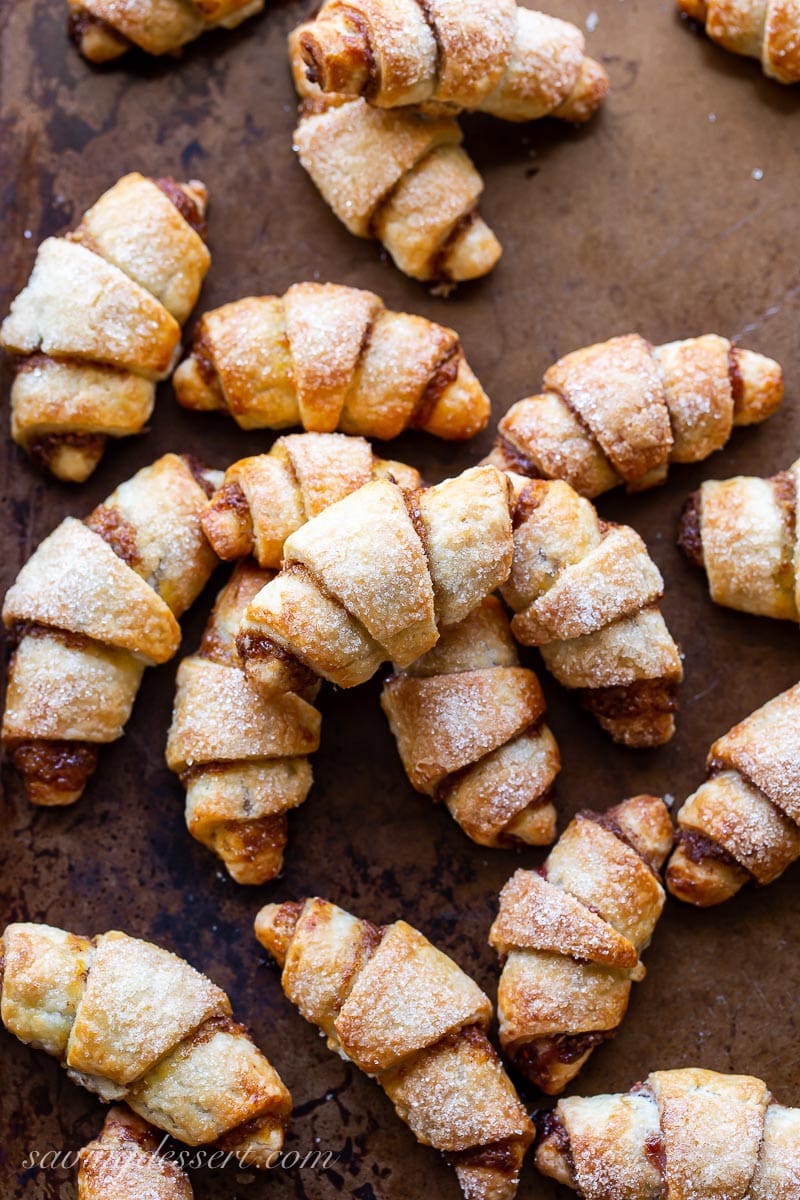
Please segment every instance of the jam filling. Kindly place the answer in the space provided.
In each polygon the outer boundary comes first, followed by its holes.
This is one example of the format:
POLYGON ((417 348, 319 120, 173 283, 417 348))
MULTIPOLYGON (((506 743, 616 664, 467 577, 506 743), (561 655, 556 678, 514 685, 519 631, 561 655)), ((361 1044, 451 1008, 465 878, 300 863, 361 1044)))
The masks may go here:
POLYGON ((30 788, 40 787, 49 791, 68 793, 81 791, 97 767, 98 750, 95 745, 76 741, 53 741, 30 740, 21 743, 10 751, 10 757, 13 765, 30 788))
POLYGON ((577 689, 582 705, 597 716, 613 720, 675 712, 678 707, 678 683, 660 678, 651 680, 640 680, 629 684, 595 688, 577 689))
POLYGON ((455 382, 458 374, 461 358, 460 346, 457 340, 440 362, 436 365, 430 379, 421 396, 411 422, 413 428, 423 428, 430 417, 437 403, 447 388, 455 382))
POLYGON ((218 381, 218 373, 214 363, 213 351, 202 321, 196 328, 193 335, 191 347, 191 354, 194 360, 198 371, 204 383, 210 387, 218 381))
POLYGON ((533 479, 540 479, 544 477, 541 471, 534 461, 517 445, 510 440, 504 433, 498 433, 497 443, 503 457, 505 468, 533 479))
MULTIPOLYGON (((602 812, 590 809, 580 810, 577 816, 582 819, 588 820, 613 834, 617 839, 631 850, 658 876, 657 872, 613 816, 613 810, 602 812)), ((602 915, 599 909, 595 909, 589 905, 585 906, 598 915, 602 915)))
POLYGON ((666 1172, 666 1157, 665 1148, 662 1136, 659 1134, 650 1134, 645 1138, 644 1145, 645 1154, 649 1162, 654 1169, 663 1179, 666 1172))
POLYGON ((85 524, 105 541, 119 558, 134 570, 142 561, 138 549, 137 532, 134 526, 115 508, 100 504, 85 520, 85 524))
POLYGON ((280 852, 286 847, 288 835, 288 816, 284 813, 249 821, 232 821, 226 824, 225 831, 219 840, 226 844, 227 848, 235 850, 235 858, 237 862, 253 862, 266 852, 280 852))
POLYGON ((213 482, 206 476, 207 468, 204 462, 196 456, 192 454, 187 453, 180 456, 182 460, 190 472, 194 480, 209 500, 215 494, 215 488, 213 482))
POLYGON ((534 482, 525 487, 516 500, 512 521, 515 530, 524 524, 541 505, 543 497, 542 489, 536 487, 534 482))
POLYGON ((187 193, 175 179, 169 177, 153 178, 152 181, 173 204, 183 218, 204 242, 207 238, 207 225, 198 205, 192 196, 187 193))
POLYGON ((712 860, 745 870, 741 865, 727 850, 714 840, 699 832, 682 828, 678 830, 676 841, 691 862, 700 865, 706 860, 712 860))
POLYGON ((688 497, 681 514, 678 537, 678 546, 690 563, 695 566, 702 569, 704 565, 704 559, 702 539, 702 519, 701 496, 699 491, 695 491, 688 497))
POLYGON ((100 433, 85 433, 63 432, 43 435, 32 440, 26 447, 31 459, 40 467, 48 468, 63 446, 69 446, 86 452, 91 459, 100 459, 107 441, 107 436, 100 433))
POLYGON ((7 640, 12 651, 18 647, 23 638, 54 638, 69 648, 76 649, 83 649, 91 645, 92 639, 82 633, 58 629, 33 621, 22 621, 15 621, 7 631, 7 640))
POLYGON ((786 585, 791 588, 794 578, 794 546, 797 517, 797 492, 793 476, 787 472, 781 472, 770 479, 776 504, 782 509, 783 518, 786 530, 786 537, 782 559, 781 574, 786 577, 786 585))
POLYGON ((226 482, 220 487, 214 498, 214 510, 224 512, 235 512, 243 522, 250 520, 250 506, 246 496, 240 485, 236 482, 226 482))
POLYGON ((513 1052, 513 1060, 521 1072, 532 1082, 538 1086, 543 1086, 549 1084, 552 1068, 558 1064, 571 1064, 577 1062, 585 1055, 614 1036, 618 1029, 605 1031, 595 1031, 573 1034, 564 1034, 549 1038, 543 1038, 520 1047, 513 1052))
POLYGON ((728 368, 732 397, 734 405, 734 412, 740 406, 744 396, 744 379, 742 375, 737 351, 735 346, 731 345, 728 354, 728 368))
POLYGON ((569 1135, 556 1109, 554 1108, 543 1112, 538 1112, 534 1114, 536 1130, 536 1146, 540 1145, 544 1140, 553 1144, 569 1163, 572 1168, 573 1164, 571 1142, 569 1135))
POLYGON ((490 1169, 512 1177, 516 1175, 519 1168, 519 1144, 511 1140, 502 1140, 497 1142, 449 1154, 447 1158, 450 1164, 454 1166, 465 1166, 490 1169))
POLYGON ((477 208, 473 208, 458 219, 453 226, 432 261, 432 274, 434 278, 446 281, 450 280, 446 264, 451 251, 463 234, 465 234, 478 218, 477 208))
POLYGON ((14 363, 15 374, 21 374, 46 367, 54 359, 40 351, 34 352, 17 358, 14 363))
POLYGON ((430 561, 427 529, 418 504, 418 492, 403 489, 403 496, 410 519, 422 546, 430 574, 430 561))
POLYGON ((318 678, 311 668, 307 667, 290 651, 265 635, 243 633, 236 638, 238 652, 243 659, 276 660, 282 664, 290 677, 292 690, 299 693, 315 684, 318 678))

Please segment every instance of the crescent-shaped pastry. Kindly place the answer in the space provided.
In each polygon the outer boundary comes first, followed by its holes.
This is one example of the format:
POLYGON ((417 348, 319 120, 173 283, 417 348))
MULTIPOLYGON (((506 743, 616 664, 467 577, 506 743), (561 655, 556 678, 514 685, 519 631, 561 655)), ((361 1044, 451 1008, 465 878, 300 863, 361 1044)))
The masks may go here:
POLYGON ((498 599, 489 596, 460 623, 444 631, 434 648, 386 680, 381 697, 408 779, 416 790, 444 804, 467 835, 482 846, 548 845, 555 837, 556 810, 552 798, 553 785, 561 764, 557 744, 544 719, 545 703, 536 675, 520 665, 505 613, 498 599))
POLYGON ((643 794, 625 801, 604 814, 586 810, 571 821, 539 871, 518 870, 501 890, 499 910, 488 939, 504 962, 497 996, 501 1046, 523 1075, 548 1094, 559 1094, 578 1073, 596 1047, 616 1034, 627 1010, 632 983, 645 978, 639 955, 648 945, 666 899, 658 873, 672 845, 672 824, 663 801, 643 794))
POLYGON ((269 904, 260 911, 255 922, 256 936, 282 968, 282 987, 305 1019, 320 1028, 330 1047, 378 1081, 417 1140, 444 1153, 454 1167, 467 1200, 513 1200, 523 1159, 534 1129, 486 1034, 493 1013, 489 999, 455 962, 403 920, 380 928, 320 899, 309 899, 302 903, 269 904))
POLYGON ((167 765, 179 775, 186 789, 186 821, 190 833, 220 857, 237 883, 262 884, 275 877, 281 870, 288 833, 287 812, 304 802, 313 781, 308 755, 318 749, 321 717, 311 703, 319 687, 314 685, 304 697, 291 693, 266 699, 247 680, 236 651, 235 638, 247 605, 269 579, 271 575, 245 560, 239 563, 217 598, 198 652, 182 660, 178 672, 172 722, 166 748, 167 765))
POLYGON ((800 458, 787 469, 770 478, 740 476, 722 481, 708 479, 689 498, 683 511, 679 533, 679 545, 690 562, 706 571, 712 600, 723 606, 758 615, 798 622, 800 618, 800 537, 797 516, 800 458))
POLYGON ((758 59, 766 76, 785 84, 800 83, 800 0, 677 0, 680 10, 688 16, 704 25, 707 35, 719 45, 734 53, 758 59))
POLYGON ((446 114, 430 113, 417 106, 394 109, 378 109, 362 98, 323 94, 307 77, 296 32, 289 38, 289 53, 295 85, 301 100, 299 121, 292 140, 300 162, 336 216, 354 236, 379 239, 399 269, 416 280, 452 284, 481 277, 493 269, 502 254, 501 244, 477 211, 484 182, 461 145, 463 135, 456 119, 446 114))
POLYGON ((665 482, 670 463, 691 463, 704 460, 727 443, 734 428, 767 420, 782 402, 783 382, 780 364, 762 355, 736 346, 724 338, 712 334, 653 347, 638 334, 630 334, 572 352, 550 367, 544 376, 544 391, 514 404, 499 423, 496 445, 488 461, 533 478, 561 479, 589 499, 623 483, 629 491, 639 491, 665 482))
POLYGON ((709 777, 678 811, 678 842, 666 870, 668 891, 680 899, 703 907, 723 902, 737 893, 749 880, 765 886, 778 878, 800 855, 800 684, 770 700, 713 743, 707 759, 709 777))
POLYGON ((227 411, 243 429, 301 427, 319 433, 336 431, 388 440, 413 427, 452 441, 469 438, 484 429, 490 416, 490 402, 468 364, 456 332, 416 315, 389 311, 374 292, 332 284, 302 283, 293 285, 283 296, 248 297, 204 314, 196 329, 191 351, 175 372, 174 385, 179 403, 188 409, 227 411))
POLYGON ((89 939, 43 924, 22 923, 7 926, 2 938, 0 961, 0 1016, 6 1029, 24 1043, 55 1056, 73 1079, 108 1102, 123 1101, 144 1120, 191 1146, 212 1144, 235 1154, 243 1165, 266 1168, 282 1145, 291 1106, 291 1097, 276 1072, 243 1028, 232 1019, 228 996, 187 962, 164 949, 121 932, 111 932, 89 939))
POLYGON ((43 241, 26 288, 17 296, 0 330, 0 344, 16 357, 16 372, 11 394, 12 436, 37 463, 64 481, 82 482, 92 473, 109 439, 140 433, 152 413, 156 383, 169 375, 179 350, 181 327, 194 305, 210 263, 204 220, 208 192, 202 183, 148 178, 134 172, 123 177, 88 210, 74 233, 43 241))
POLYGON ((77 1183, 79 1200, 193 1200, 194 1195, 189 1179, 180 1167, 160 1154, 163 1136, 123 1106, 113 1106, 108 1112, 100 1135, 81 1150, 77 1183))
POLYGON ((84 57, 94 63, 103 63, 117 59, 134 47, 152 55, 176 54, 184 46, 208 30, 218 27, 233 29, 246 19, 264 9, 264 0, 69 0, 69 34, 84 57))
POLYGON ((21 776, 33 804, 66 805, 78 799, 97 765, 98 747, 122 736, 146 666, 166 662, 176 653, 181 638, 177 619, 200 594, 217 562, 200 526, 201 512, 222 477, 191 458, 168 454, 124 483, 83 522, 69 516, 44 540, 24 566, 6 596, 1 614, 14 648, 10 664, 1 736, 4 748, 21 776))
POLYGON ((763 1081, 747 1076, 722 1074, 692 1067, 654 1072, 625 1094, 564 1098, 543 1119, 535 1160, 540 1171, 587 1200, 800 1200, 800 1109, 783 1107, 776 1102, 763 1081))
POLYGON ((237 641, 248 677, 268 694, 297 690, 319 675, 344 688, 367 681, 387 659, 403 669, 435 645, 443 629, 459 622, 509 575, 513 549, 508 480, 493 467, 478 467, 428 489, 407 492, 389 479, 376 479, 324 510, 286 539, 282 569, 249 604, 237 641))
POLYGON ((549 115, 573 122, 587 121, 603 101, 608 90, 608 78, 601 64, 585 56, 583 35, 575 25, 516 4, 514 0, 434 0, 421 6, 413 0, 326 0, 317 14, 294 32, 309 80, 325 92, 365 97, 375 107, 386 108, 435 103, 455 110, 476 109, 508 120, 525 121, 549 115))
POLYGON ((509 473, 516 495, 514 518, 514 555, 511 574, 501 593, 515 613, 511 629, 521 644, 539 646, 546 667, 564 687, 578 690, 582 702, 617 742, 637 747, 662 745, 673 736, 678 684, 683 676, 680 654, 658 606, 664 583, 641 538, 632 528, 602 521, 593 505, 563 481, 530 480, 509 473))

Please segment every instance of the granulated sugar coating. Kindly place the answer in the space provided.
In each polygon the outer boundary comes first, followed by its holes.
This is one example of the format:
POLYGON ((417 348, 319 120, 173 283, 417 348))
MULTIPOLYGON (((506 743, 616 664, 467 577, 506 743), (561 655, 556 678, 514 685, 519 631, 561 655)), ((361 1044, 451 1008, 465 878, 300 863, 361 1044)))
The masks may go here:
POLYGON ((10 670, 2 737, 12 748, 30 794, 39 804, 64 805, 78 799, 97 758, 87 759, 83 748, 113 741, 121 735, 140 684, 143 666, 167 662, 179 648, 180 630, 176 618, 194 601, 210 577, 216 559, 199 526, 208 491, 221 477, 191 460, 167 454, 123 484, 83 522, 69 517, 38 547, 5 597, 3 621, 22 632, 10 670))
POLYGON ((725 1075, 701 1069, 689 1068, 655 1072, 626 1095, 606 1095, 589 1098, 572 1097, 560 1101, 548 1119, 547 1131, 535 1154, 541 1171, 577 1190, 587 1200, 661 1200, 673 1194, 685 1200, 707 1200, 711 1195, 742 1200, 791 1200, 800 1185, 800 1153, 796 1136, 800 1130, 800 1110, 784 1108, 774 1102, 764 1081, 747 1076, 725 1075))
POLYGON ((594 1047, 617 1031, 625 1015, 632 984, 645 978, 639 955, 649 942, 664 905, 665 894, 657 874, 671 846, 671 821, 662 800, 644 794, 623 802, 606 814, 581 813, 568 826, 538 872, 518 870, 500 892, 498 915, 489 934, 503 965, 498 990, 498 1013, 502 1048, 525 1077, 548 1094, 560 1093, 586 1062, 594 1047))
POLYGON ((305 1017, 327 1034, 329 1044, 380 1082, 396 1110, 419 1140, 447 1154, 469 1196, 477 1194, 466 1185, 473 1170, 483 1177, 480 1195, 513 1196, 524 1153, 533 1136, 533 1128, 485 1032, 493 1016, 491 1003, 479 988, 454 961, 403 920, 379 929, 323 899, 312 898, 303 903, 269 904, 259 912, 255 924, 256 936, 283 968, 281 983, 286 994, 305 1017))
POLYGON ((439 627, 458 621, 507 578, 513 556, 508 484, 494 467, 482 467, 425 491, 406 493, 390 479, 373 481, 328 509, 291 535, 284 548, 285 569, 254 598, 244 619, 240 641, 247 670, 260 639, 271 639, 323 677, 347 688, 372 677, 382 660, 390 659, 403 668, 437 644, 439 627), (305 612, 325 604, 326 622, 304 621, 297 597, 291 607, 275 603, 298 568, 302 569, 305 612), (339 639, 342 627, 348 633, 347 654, 338 654, 331 632, 339 639))
POLYGON ((491 461, 532 476, 564 480, 590 499, 625 482, 634 492, 665 482, 670 463, 700 462, 726 445, 734 427, 764 421, 779 407, 783 394, 783 373, 777 362, 716 335, 706 335, 653 347, 637 333, 578 350, 562 358, 545 372, 543 392, 514 404, 501 421, 491 461))
POLYGON ((545 663, 562 685, 581 689, 583 702, 615 740, 631 746, 658 746, 668 741, 674 734, 675 691, 683 673, 679 652, 656 605, 664 583, 641 538, 627 526, 613 526, 601 520, 593 505, 565 482, 534 479, 525 484, 520 476, 513 476, 516 486, 514 556, 510 577, 501 592, 515 613, 511 630, 523 645, 540 646, 545 663))
MULTIPOLYGON (((573 350, 637 331, 653 347, 712 333, 784 366, 787 401, 762 425, 735 428, 726 445, 704 461, 671 463, 665 483, 635 495, 611 480, 596 502, 602 520, 635 528, 665 581, 659 605, 594 635, 588 667, 631 680, 643 653, 655 679, 681 651, 686 679, 671 741, 644 752, 616 744, 544 668, 538 648, 520 650, 521 665, 538 673, 563 762, 554 787, 558 836, 581 808, 602 811, 641 791, 673 794, 676 812, 703 781, 705 757, 716 739, 799 679, 795 625, 721 608, 674 544, 683 503, 706 479, 774 475, 789 465, 800 442, 795 247, 798 91, 763 78, 759 65, 716 46, 667 4, 565 0, 547 8, 585 31, 587 52, 606 64, 612 87, 602 110, 582 130, 552 119, 519 126, 478 113, 461 118, 466 147, 485 184, 480 209, 505 246, 493 273, 444 297, 400 273, 377 242, 355 238, 329 209, 291 149, 297 104, 286 61, 286 33, 312 15, 313 1, 274 6, 240 27, 199 37, 179 59, 148 60, 134 52, 100 71, 85 64, 65 36, 66 3, 12 4, 1 41, 7 175, 1 317, 26 284, 41 240, 77 226, 83 211, 126 172, 203 178, 209 187, 209 245, 213 259, 185 344, 201 316, 248 297, 278 297, 304 279, 370 291, 388 307, 455 331, 492 407, 491 422, 473 441, 447 442, 411 428, 374 451, 416 467, 429 484, 459 474, 491 452, 498 422, 516 401, 541 391, 546 368, 573 350), (584 24, 592 10, 601 17, 593 33, 584 24)), ((0 867, 7 920, 41 920, 75 930, 121 929, 176 951, 221 986, 293 1093, 290 1149, 332 1151, 337 1161, 275 1170, 246 1184, 237 1169, 193 1171, 196 1200, 232 1200, 244 1191, 269 1191, 270 1200, 329 1200, 336 1189, 404 1200, 456 1200, 460 1186, 444 1156, 414 1140, 379 1086, 332 1052, 283 995, 279 973, 247 931, 259 904, 320 894, 383 926, 402 917, 458 962, 494 1002, 501 967, 486 939, 503 885, 517 869, 537 870, 549 850, 475 844, 441 802, 414 793, 378 701, 388 664, 365 686, 321 689, 322 734, 307 802, 290 814, 282 875, 257 890, 234 883, 217 857, 186 832, 184 784, 164 764, 178 659, 146 673, 123 738, 99 748, 99 766, 79 805, 45 813, 29 803, 17 772, 5 766, 0 867)), ((568 1091, 590 1097, 620 1094, 658 1068, 696 1067, 761 1077, 782 1105, 800 1105, 794 1047, 800 1037, 797 863, 768 887, 745 886, 730 902, 701 912, 668 899, 619 1034, 595 1050, 568 1091)), ((192 452, 218 469, 269 450, 280 431, 242 427, 223 410, 205 413, 180 407, 170 384, 161 387, 143 435, 110 441, 93 477, 78 489, 51 483, 7 436, 2 467, 3 594, 37 546, 69 515, 81 519, 124 479, 167 452, 192 452)), ((2 1195, 75 1188, 48 1170, 17 1177, 33 1148, 76 1148, 97 1134, 105 1118, 102 1102, 64 1077, 47 1057, 0 1031, 2 1195)), ((564 1200, 571 1192, 538 1172, 530 1149, 521 1172, 518 1200, 564 1200)), ((184 654, 195 651, 226 568, 183 618, 184 654)), ((763 1131, 781 1130, 783 1161, 799 1137, 795 1114, 771 1105, 763 1131)), ((800 1190, 797 1162, 785 1178, 758 1176, 761 1200, 800 1190)), ((81 365, 80 381, 105 404, 105 385, 131 375, 81 365)), ((52 394, 67 395, 67 373, 37 361, 28 370, 52 394)), ((79 682, 87 659, 65 646, 55 674, 79 682)), ((6 357, 0 363, 6 396, 26 379, 6 357)), ((99 697, 90 705, 118 731, 120 709, 99 697)), ((519 1085, 530 1114, 550 1105, 535 1087, 519 1085)), ((598 445, 566 411, 568 437, 598 445)), ((284 395, 285 341, 271 398, 284 395)), ((140 424, 151 382, 131 395, 140 424)), ((350 388, 366 402, 376 390, 374 377, 350 388)), ((623 693, 603 694, 604 713, 618 712, 623 693)), ((514 743, 520 759, 539 744, 522 734, 514 743)), ((573 648, 565 641, 544 648, 567 657, 573 648)))
POLYGON ((375 293, 338 284, 296 283, 281 297, 248 297, 204 314, 196 329, 192 350, 174 375, 177 400, 188 409, 228 411, 243 428, 280 428, 297 423, 309 431, 328 432, 336 430, 390 440, 411 426, 447 439, 465 439, 482 431, 490 416, 490 402, 467 362, 455 331, 419 316, 387 309, 375 293))

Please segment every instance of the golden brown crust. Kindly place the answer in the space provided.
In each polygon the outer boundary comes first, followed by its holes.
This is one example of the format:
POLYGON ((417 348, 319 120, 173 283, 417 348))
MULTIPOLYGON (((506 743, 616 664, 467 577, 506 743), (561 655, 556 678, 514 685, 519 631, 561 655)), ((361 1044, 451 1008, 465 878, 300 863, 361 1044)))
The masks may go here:
MULTIPOLYGON (((372 292, 333 284, 300 283, 292 286, 283 297, 249 297, 204 314, 196 330, 192 350, 175 372, 174 385, 179 402, 186 408, 227 410, 243 428, 283 428, 297 424, 314 433, 340 432, 389 440, 411 426, 447 439, 464 439, 479 433, 489 420, 490 402, 470 368, 455 332, 422 317, 389 311, 372 292)), ((333 461, 346 457, 341 444, 307 438, 306 447, 328 448, 333 461)), ((301 456, 303 442, 283 445, 290 459, 301 456)))
POLYGON ((69 238, 116 266, 158 300, 180 325, 185 322, 195 304, 204 278, 210 265, 210 254, 205 244, 206 230, 204 218, 207 201, 206 187, 198 181, 182 183, 168 177, 153 179, 135 173, 123 177, 85 213, 77 229, 69 238))
POLYGON ((689 463, 703 460, 726 444, 734 426, 766 420, 782 402, 783 386, 781 366, 765 356, 741 349, 713 334, 653 347, 636 333, 578 350, 557 361, 545 374, 543 392, 514 404, 501 421, 491 461, 530 477, 562 479, 589 499, 623 483, 633 492, 664 482, 670 462, 689 463))
POLYGON ((421 7, 407 0, 326 0, 318 14, 294 32, 307 78, 324 92, 364 97, 379 109, 419 104, 442 106, 448 110, 479 109, 508 120, 525 121, 548 115, 574 121, 587 120, 603 100, 609 83, 601 66, 585 58, 583 35, 573 24, 516 5, 513 0, 470 0, 466 3, 438 0, 421 7))
POLYGON ((236 1135, 231 1150, 246 1155, 249 1166, 267 1166, 269 1150, 280 1149, 292 1100, 276 1073, 242 1028, 231 1020, 227 995, 178 957, 154 945, 115 931, 87 940, 46 925, 16 924, 7 926, 2 939, 2 990, 0 1012, 5 1027, 22 1041, 57 1056, 73 1078, 108 1101, 124 1099, 140 1117, 193 1146, 236 1135))
POLYGON ((546 1093, 557 1094, 573 1079, 598 1043, 615 1034, 626 1011, 631 984, 645 976, 638 955, 649 942, 665 901, 657 874, 672 844, 672 827, 665 804, 653 796, 638 796, 603 814, 581 813, 567 828, 539 872, 518 870, 501 891, 499 912, 488 937, 504 963, 497 995, 501 1045, 520 1070, 546 1093))
POLYGON ((79 1200, 163 1200, 192 1200, 193 1192, 188 1178, 178 1166, 159 1153, 163 1136, 127 1109, 115 1106, 108 1111, 103 1127, 97 1138, 81 1149, 77 1183, 79 1200))
POLYGON ((68 517, 41 544, 22 569, 4 601, 4 619, 7 624, 30 621, 52 628, 60 628, 139 655, 151 664, 168 661, 177 649, 180 636, 178 624, 170 608, 103 538, 82 521, 68 517))
POLYGON ((444 1152, 454 1164, 466 1195, 477 1200, 510 1200, 514 1196, 522 1159, 534 1133, 530 1122, 485 1033, 493 1012, 487 998, 450 958, 402 920, 380 930, 321 899, 309 899, 302 904, 268 905, 256 916, 256 936, 283 968, 283 989, 305 1018, 320 1027, 331 1047, 376 1078, 389 1096, 398 1113, 420 1141, 444 1152))
POLYGON ((307 756, 319 747, 320 715, 307 699, 291 693, 267 700, 248 683, 236 652, 235 637, 247 605, 272 575, 247 561, 240 562, 217 598, 198 653, 184 659, 179 668, 171 728, 167 738, 166 756, 168 767, 179 775, 186 787, 186 820, 190 833, 220 857, 235 880, 241 884, 262 884, 280 872, 287 838, 287 812, 305 801, 313 779, 307 756))
POLYGON ((269 693, 294 689, 296 663, 346 688, 370 678, 387 658, 403 669, 437 643, 441 629, 456 624, 507 576, 512 558, 508 484, 504 476, 491 467, 471 469, 428 490, 407 493, 389 479, 377 479, 328 508, 293 533, 284 544, 284 568, 250 603, 237 640, 249 679, 269 693))
POLYGON ((765 74, 771 78, 785 84, 800 83, 800 8, 795 0, 677 0, 679 8, 688 16, 704 24, 709 37, 729 51, 758 59, 765 74))
POLYGON ((520 667, 504 611, 496 599, 489 597, 458 624, 446 630, 432 650, 387 680, 380 698, 412 787, 444 803, 467 834, 480 844, 496 846, 523 843, 548 845, 555 836, 555 809, 550 797, 560 760, 555 740, 543 720, 544 700, 534 673, 520 667))
POLYGON ((520 643, 540 646, 545 665, 565 687, 579 690, 583 702, 616 741, 633 746, 652 746, 667 742, 674 732, 675 691, 683 675, 679 653, 657 606, 663 582, 640 537, 631 528, 603 523, 591 503, 563 481, 529 480, 510 474, 516 495, 513 566, 501 593, 515 613, 511 628, 520 643))
POLYGON ((227 469, 222 486, 213 496, 202 517, 204 531, 216 553, 223 559, 233 559, 252 554, 261 568, 279 569, 287 537, 307 521, 374 478, 392 478, 407 490, 421 486, 420 474, 412 467, 376 458, 365 439, 338 434, 306 433, 279 438, 268 453, 240 460, 227 469))
POLYGON ((680 899, 704 907, 728 900, 752 879, 762 886, 773 881, 800 856, 800 685, 796 685, 755 711, 713 744, 708 757, 709 777, 678 811, 679 839, 666 873, 668 889, 680 899))
MULTIPOLYGON (((22 569, 3 601, 3 622, 18 633, 8 679, 2 734, 33 803, 63 805, 77 800, 96 764, 97 746, 121 737, 146 665, 168 661, 179 647, 180 630, 176 619, 194 600, 207 582, 216 560, 199 525, 206 499, 205 487, 198 482, 198 465, 170 453, 125 482, 83 522, 68 517, 46 538, 22 569)), ((206 486, 217 474, 200 469, 199 479, 206 486)))
POLYGON ((174 54, 186 44, 208 30, 219 26, 233 28, 250 16, 262 10, 264 0, 70 0, 69 33, 83 55, 94 64, 116 60, 134 46, 151 55, 174 54))
POLYGON ((724 1196, 745 1200, 797 1200, 800 1195, 800 1110, 785 1108, 775 1103, 764 1081, 752 1077, 719 1074, 696 1067, 654 1072, 626 1094, 563 1098, 548 1117, 535 1153, 538 1170, 591 1200, 647 1200, 668 1195, 676 1200, 715 1200, 724 1196))
POLYGON ((301 98, 300 121, 293 137, 300 162, 338 218, 357 236, 379 238, 399 269, 415 279, 456 283, 485 275, 495 266, 503 248, 477 212, 483 181, 460 144, 463 135, 455 119, 441 111, 427 111, 419 105, 387 110, 341 94, 323 94, 306 74, 297 30, 289 37, 289 54, 295 85, 301 98))
POLYGON ((706 570, 711 597, 716 603, 742 611, 778 619, 800 621, 800 529, 797 518, 798 487, 800 483, 800 463, 799 459, 786 470, 768 479, 740 476, 722 481, 707 480, 689 500, 683 514, 679 534, 679 544, 692 562, 706 570))
POLYGON ((99 461, 107 438, 138 433, 152 413, 156 382, 169 375, 179 346, 181 328, 196 300, 210 261, 201 226, 207 197, 204 184, 149 179, 134 173, 124 176, 85 213, 78 228, 66 237, 46 239, 41 245, 27 286, 16 298, 0 331, 0 344, 17 357, 18 366, 11 392, 12 436, 39 463, 62 480, 84 481, 99 461))

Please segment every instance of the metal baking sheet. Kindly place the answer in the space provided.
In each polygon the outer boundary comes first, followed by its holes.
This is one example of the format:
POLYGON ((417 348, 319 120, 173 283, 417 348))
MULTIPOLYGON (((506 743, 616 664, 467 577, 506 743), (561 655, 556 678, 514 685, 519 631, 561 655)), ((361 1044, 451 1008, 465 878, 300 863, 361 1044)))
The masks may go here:
MULTIPOLYGON (((467 145, 487 183, 481 209, 504 243, 505 255, 493 275, 445 300, 398 274, 374 243, 352 239, 326 208, 291 152, 294 101, 285 61, 285 35, 311 5, 279 2, 235 32, 206 36, 173 62, 131 57, 107 69, 90 68, 64 37, 65 4, 5 0, 2 21, 2 311, 25 282, 38 241, 77 222, 82 211, 125 170, 200 177, 210 186, 211 269, 198 311, 247 294, 282 291, 297 279, 325 279, 374 289, 393 307, 419 312, 458 328, 470 361, 493 399, 495 420, 517 399, 537 389, 546 365, 572 348, 637 328, 654 342, 715 330, 780 359, 787 371, 787 397, 782 411, 761 428, 738 431, 727 449, 698 468, 675 468, 667 486, 635 499, 612 493, 598 503, 603 516, 631 523, 643 534, 666 578, 665 615, 687 656, 677 737, 663 750, 634 752, 615 747, 546 676, 543 680, 564 762, 558 790, 562 825, 581 806, 605 807, 643 789, 683 798, 699 783, 710 741, 800 675, 800 641, 793 627, 713 608, 699 576, 680 558, 673 541, 683 499, 704 477, 776 471, 800 453, 797 240, 799 91, 765 81, 757 64, 724 54, 678 18, 671 0, 564 0, 550 9, 593 29, 589 47, 609 69, 613 90, 602 115, 579 131, 553 121, 517 127, 478 117, 465 120, 467 145)), ((260 890, 237 887, 184 829, 182 791, 162 760, 177 664, 148 672, 125 738, 102 752, 99 770, 77 806, 35 811, 7 769, 2 816, 2 917, 46 921, 88 934, 117 926, 175 949, 222 984, 291 1089, 296 1107, 287 1148, 333 1150, 339 1160, 328 1170, 274 1171, 265 1179, 218 1171, 193 1175, 199 1200, 257 1197, 458 1198, 455 1175, 433 1151, 418 1146, 374 1083, 334 1056, 282 996, 277 975, 250 934, 260 903, 318 892, 379 923, 404 916, 455 957, 494 996, 498 971, 486 939, 499 888, 515 867, 541 862, 542 852, 487 851, 471 844, 446 813, 410 791, 378 704, 378 681, 349 693, 325 691, 323 736, 311 798, 292 817, 284 876, 260 890)), ((646 958, 648 969, 618 1038, 597 1051, 575 1085, 584 1093, 626 1088, 653 1068, 685 1064, 761 1074, 783 1102, 800 1104, 796 1045, 800 1035, 797 870, 764 891, 749 890, 723 909, 699 913, 670 901, 646 958)), ((136 469, 168 450, 190 451, 221 467, 272 442, 268 433, 242 433, 225 417, 183 413, 164 385, 148 434, 112 447, 87 485, 74 489, 42 478, 2 431, 2 590, 38 543, 66 513, 83 514, 136 469)), ((69 1082, 54 1061, 0 1032, 0 1192, 29 1200, 75 1196, 73 1172, 24 1170, 30 1151, 77 1148, 100 1128, 101 1105, 69 1082)), ((435 480, 475 462, 490 446, 490 431, 470 445, 442 445, 420 434, 403 437, 390 448, 435 480)), ((185 621, 184 653, 195 649, 220 575, 185 621)), ((529 1160, 519 1196, 552 1200, 563 1192, 539 1180, 529 1160)))

